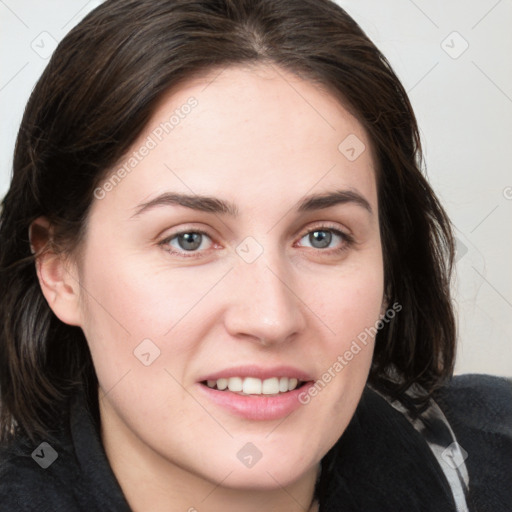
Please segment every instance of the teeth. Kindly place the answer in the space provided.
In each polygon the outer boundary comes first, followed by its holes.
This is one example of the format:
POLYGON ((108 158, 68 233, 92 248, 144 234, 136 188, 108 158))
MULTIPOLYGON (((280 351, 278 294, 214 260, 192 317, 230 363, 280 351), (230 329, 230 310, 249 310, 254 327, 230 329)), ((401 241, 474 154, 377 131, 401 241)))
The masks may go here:
POLYGON ((264 379, 262 386, 262 393, 265 394, 275 394, 279 393, 280 390, 279 385, 280 379, 276 378, 270 378, 265 380, 264 379))
MULTIPOLYGON (((222 378, 216 381, 217 388, 220 390, 225 390, 228 386, 228 379, 222 378)), ((213 381, 214 383, 215 386, 215 381, 213 381)), ((211 387, 213 387, 212 385, 211 387)))
POLYGON ((290 378, 288 384, 288 391, 294 390, 297 386, 298 384, 298 380, 295 378, 290 378))
POLYGON ((246 394, 261 394, 262 390, 262 382, 260 379, 249 377, 248 377, 243 380, 243 393, 246 394))
POLYGON ((291 391, 297 388, 300 382, 297 378, 275 377, 263 380, 252 377, 232 377, 228 379, 224 378, 216 380, 207 380, 207 386, 211 388, 216 388, 219 390, 224 390, 229 389, 229 391, 249 395, 277 395, 275 394, 291 391))
POLYGON ((233 377, 228 379, 228 387, 230 391, 235 392, 241 392, 243 389, 243 383, 242 378, 238 377, 233 377))

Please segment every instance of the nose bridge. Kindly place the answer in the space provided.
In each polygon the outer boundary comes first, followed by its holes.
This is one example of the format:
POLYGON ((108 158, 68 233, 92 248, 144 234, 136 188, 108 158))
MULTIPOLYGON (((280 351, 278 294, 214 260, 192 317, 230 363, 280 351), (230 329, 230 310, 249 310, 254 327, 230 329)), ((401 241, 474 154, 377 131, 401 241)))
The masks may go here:
POLYGON ((226 326, 232 335, 249 335, 255 340, 263 340, 267 343, 275 343, 287 340, 291 335, 300 331, 304 325, 303 313, 300 300, 293 291, 294 287, 293 278, 286 263, 285 256, 276 249, 260 247, 258 256, 256 254, 257 248, 252 240, 248 240, 237 248, 238 253, 240 249, 247 251, 240 254, 233 273, 236 291, 234 293, 226 320, 226 326), (251 253, 251 258, 246 256, 251 253))

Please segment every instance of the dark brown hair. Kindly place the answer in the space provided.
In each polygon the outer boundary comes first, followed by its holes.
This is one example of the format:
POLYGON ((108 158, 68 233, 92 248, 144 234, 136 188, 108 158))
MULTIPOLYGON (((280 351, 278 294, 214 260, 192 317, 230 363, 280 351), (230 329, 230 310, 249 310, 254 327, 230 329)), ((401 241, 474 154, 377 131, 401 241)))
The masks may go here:
POLYGON ((378 332, 369 383, 395 393, 416 381, 432 393, 453 371, 455 347, 455 324, 450 297, 450 281, 454 248, 450 222, 423 174, 420 140, 415 117, 406 93, 386 59, 347 13, 330 0, 108 0, 83 19, 60 43, 32 93, 23 118, 16 143, 12 182, 2 205, 0 221, 0 439, 6 440, 18 432, 48 438, 57 420, 66 412, 69 399, 81 384, 94 395, 98 383, 82 329, 63 324, 51 311, 40 290, 28 237, 29 224, 44 214, 54 226, 54 246, 73 249, 82 241, 94 189, 123 156, 146 125, 164 93, 195 75, 233 65, 269 62, 333 91, 362 124, 369 135, 377 169, 378 196, 385 274, 385 289, 390 304, 398 302, 403 309, 378 332))

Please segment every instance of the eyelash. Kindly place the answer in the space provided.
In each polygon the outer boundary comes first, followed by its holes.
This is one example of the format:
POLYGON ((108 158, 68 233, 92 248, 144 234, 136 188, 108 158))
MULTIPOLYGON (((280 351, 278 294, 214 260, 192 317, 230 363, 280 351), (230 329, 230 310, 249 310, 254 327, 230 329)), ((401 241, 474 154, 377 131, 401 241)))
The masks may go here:
MULTIPOLYGON (((303 233, 299 236, 299 240, 316 231, 329 231, 342 239, 342 246, 337 248, 330 249, 310 248, 323 253, 329 255, 341 254, 354 244, 354 240, 352 236, 343 232, 336 227, 329 225, 319 225, 321 226, 316 226, 303 233)), ((188 258, 194 258, 201 257, 202 251, 177 251, 170 249, 168 245, 170 241, 174 239, 180 235, 193 233, 202 235, 212 239, 212 237, 204 230, 192 228, 193 229, 183 230, 173 234, 160 241, 158 245, 162 246, 165 251, 172 255, 188 258)))

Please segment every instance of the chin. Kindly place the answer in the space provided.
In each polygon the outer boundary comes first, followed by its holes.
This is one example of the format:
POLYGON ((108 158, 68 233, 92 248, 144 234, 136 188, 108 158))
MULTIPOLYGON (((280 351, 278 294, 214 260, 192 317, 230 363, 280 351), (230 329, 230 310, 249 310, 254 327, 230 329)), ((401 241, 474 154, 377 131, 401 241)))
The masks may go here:
POLYGON ((270 464, 258 468, 259 464, 251 468, 234 468, 228 478, 223 482, 223 486, 234 489, 250 491, 253 490, 269 491, 288 486, 303 477, 311 468, 305 466, 300 468, 295 464, 285 463, 276 461, 274 464, 273 460, 270 464))

